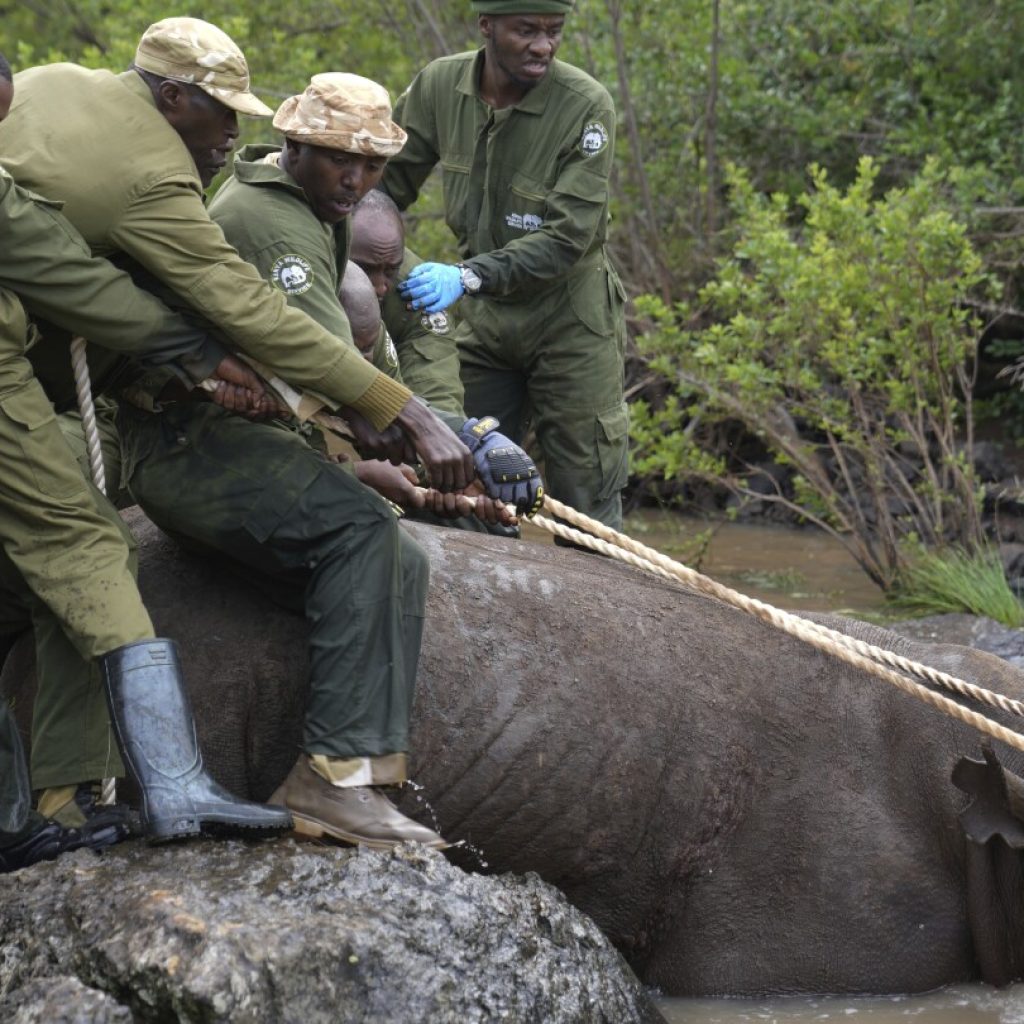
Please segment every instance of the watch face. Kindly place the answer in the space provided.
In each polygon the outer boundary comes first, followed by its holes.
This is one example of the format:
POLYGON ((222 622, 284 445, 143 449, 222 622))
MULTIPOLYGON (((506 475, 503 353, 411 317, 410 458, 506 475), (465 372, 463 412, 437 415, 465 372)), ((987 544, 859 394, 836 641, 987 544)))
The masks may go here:
POLYGON ((482 284, 482 278, 467 266, 461 266, 461 279, 464 287, 467 292, 473 293, 479 290, 482 284))

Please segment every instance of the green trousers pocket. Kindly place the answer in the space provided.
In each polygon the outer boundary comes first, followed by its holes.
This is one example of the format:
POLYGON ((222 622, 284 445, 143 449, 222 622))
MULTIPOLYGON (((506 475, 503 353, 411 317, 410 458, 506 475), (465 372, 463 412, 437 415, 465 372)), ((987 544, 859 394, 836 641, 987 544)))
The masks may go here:
POLYGON ((628 478, 628 406, 623 402, 597 416, 597 449, 601 472, 601 484, 598 496, 599 501, 607 500, 624 487, 628 478))

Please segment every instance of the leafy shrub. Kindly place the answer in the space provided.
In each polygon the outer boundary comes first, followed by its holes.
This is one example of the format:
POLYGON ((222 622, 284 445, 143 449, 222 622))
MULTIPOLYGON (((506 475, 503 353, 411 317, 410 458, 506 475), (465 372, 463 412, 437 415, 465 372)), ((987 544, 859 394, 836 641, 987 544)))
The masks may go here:
POLYGON ((658 407, 639 402, 635 409, 636 469, 678 479, 719 479, 737 494, 782 503, 838 537, 877 584, 889 590, 907 564, 906 541, 913 540, 932 548, 955 542, 971 550, 983 543, 979 494, 971 464, 971 394, 977 325, 962 301, 986 280, 963 228, 942 204, 944 176, 930 163, 907 187, 873 198, 877 167, 864 157, 855 180, 844 193, 831 185, 823 169, 811 167, 812 188, 797 201, 804 222, 794 229, 794 211, 785 195, 760 196, 740 170, 729 171, 737 238, 731 255, 720 261, 716 277, 700 291, 697 311, 645 297, 639 307, 653 325, 638 342, 654 368, 668 379, 672 395, 658 407), (753 468, 705 447, 701 442, 729 421, 740 422, 791 474, 788 488, 776 482, 773 494, 754 493, 743 473, 753 468))

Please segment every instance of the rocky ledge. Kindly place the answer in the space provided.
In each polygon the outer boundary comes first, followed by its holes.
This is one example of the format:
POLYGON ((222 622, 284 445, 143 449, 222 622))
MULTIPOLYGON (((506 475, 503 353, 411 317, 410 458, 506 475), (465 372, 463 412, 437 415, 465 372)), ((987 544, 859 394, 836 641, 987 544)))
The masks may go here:
POLYGON ((1024 630, 1007 627, 986 617, 957 613, 949 613, 894 623, 887 623, 886 628, 900 635, 913 639, 950 644, 958 644, 986 652, 999 657, 1024 671, 1024 630))
POLYGON ((84 851, 0 879, 0 1020, 14 1024, 113 1024, 158 1021, 330 1024, 469 1024, 473 1022, 653 1024, 663 1019, 624 961, 591 921, 570 906, 558 891, 533 876, 484 877, 463 872, 437 853, 410 845, 389 853, 330 848, 281 840, 267 843, 205 842, 155 848, 132 842, 98 856, 84 851))

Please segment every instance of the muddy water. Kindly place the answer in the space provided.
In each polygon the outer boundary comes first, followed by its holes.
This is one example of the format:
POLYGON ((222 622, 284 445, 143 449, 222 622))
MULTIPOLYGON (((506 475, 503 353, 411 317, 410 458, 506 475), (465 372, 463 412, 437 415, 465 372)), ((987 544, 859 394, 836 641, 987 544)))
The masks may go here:
MULTIPOLYGON (((711 522, 660 510, 642 510, 627 517, 624 531, 636 540, 709 575, 729 587, 783 608, 844 612, 885 612, 885 603, 881 593, 839 542, 819 530, 744 523, 711 522), (705 549, 704 538, 710 533, 710 539, 705 549)), ((523 528, 526 539, 550 543, 550 535, 528 525, 523 528)))
MULTIPOLYGON (((625 533, 739 591, 784 608, 885 615, 886 607, 881 592, 862 572, 841 544, 821 532, 764 525, 708 522, 668 512, 644 510, 627 518, 625 533), (702 549, 702 534, 711 529, 710 542, 702 549)), ((905 1024, 910 1021, 933 1024, 1024 1024, 1024 984, 1002 991, 978 985, 953 987, 925 995, 859 998, 834 996, 758 999, 658 999, 659 1006, 670 1024, 804 1024, 808 1022, 864 1021, 873 1024, 905 1024)), ((526 527, 524 538, 549 543, 550 535, 526 527)))
POLYGON ((923 1024, 1024 1024, 1024 984, 999 991, 980 985, 952 987, 924 995, 881 997, 806 997, 785 999, 745 1000, 718 999, 714 1000, 664 999, 658 1003, 669 1024, 804 1024, 808 1022, 869 1022, 873 1024, 908 1024, 913 1021, 923 1024))

